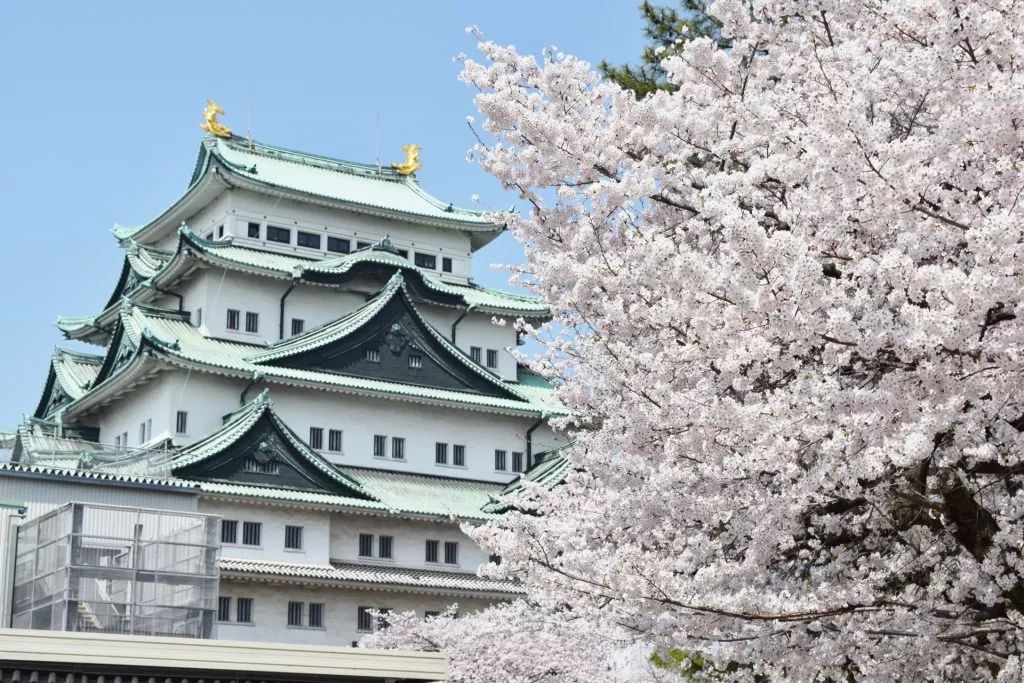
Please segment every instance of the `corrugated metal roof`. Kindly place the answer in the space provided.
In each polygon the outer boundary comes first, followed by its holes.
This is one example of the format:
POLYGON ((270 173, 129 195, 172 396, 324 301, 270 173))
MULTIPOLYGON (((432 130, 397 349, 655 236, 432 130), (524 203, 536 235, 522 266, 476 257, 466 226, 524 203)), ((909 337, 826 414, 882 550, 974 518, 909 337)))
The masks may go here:
POLYGON ((450 516, 462 519, 485 520, 495 516, 483 510, 484 506, 501 494, 504 484, 478 481, 355 467, 337 466, 340 470, 360 483, 365 490, 381 501, 391 510, 399 513, 450 516))
POLYGON ((227 558, 221 558, 219 565, 222 573, 233 574, 246 574, 314 579, 344 583, 356 583, 433 589, 495 593, 519 594, 524 591, 516 581, 483 578, 472 573, 463 572, 375 565, 336 561, 326 565, 319 565, 227 558))
POLYGON ((18 474, 58 476, 123 484, 153 485, 170 487, 182 489, 194 489, 198 492, 195 482, 185 480, 113 473, 86 469, 68 469, 6 462, 0 464, 0 473, 7 472, 18 474))

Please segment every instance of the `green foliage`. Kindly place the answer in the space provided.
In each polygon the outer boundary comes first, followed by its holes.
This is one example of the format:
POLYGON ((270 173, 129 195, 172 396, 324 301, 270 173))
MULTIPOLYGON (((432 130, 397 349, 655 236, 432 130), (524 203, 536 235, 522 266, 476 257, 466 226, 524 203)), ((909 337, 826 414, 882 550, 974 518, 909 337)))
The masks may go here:
POLYGON ((639 9, 645 23, 644 33, 650 42, 645 48, 639 65, 614 66, 604 60, 599 67, 604 76, 617 83, 623 88, 633 90, 639 99, 656 90, 670 90, 674 88, 666 82, 666 75, 660 64, 663 59, 678 51, 683 44, 699 37, 709 37, 724 47, 728 44, 721 36, 719 22, 706 12, 711 0, 681 0, 679 9, 658 6, 644 0, 639 9))

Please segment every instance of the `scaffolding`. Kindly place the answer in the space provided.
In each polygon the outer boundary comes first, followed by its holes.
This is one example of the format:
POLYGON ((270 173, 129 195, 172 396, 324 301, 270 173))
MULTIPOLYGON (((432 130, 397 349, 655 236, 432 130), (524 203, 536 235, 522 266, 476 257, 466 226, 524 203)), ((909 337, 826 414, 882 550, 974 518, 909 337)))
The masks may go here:
POLYGON ((13 627, 59 631, 81 631, 204 638, 214 637, 217 595, 219 587, 217 517, 202 514, 77 503, 70 503, 21 525, 18 529, 13 594, 13 627))

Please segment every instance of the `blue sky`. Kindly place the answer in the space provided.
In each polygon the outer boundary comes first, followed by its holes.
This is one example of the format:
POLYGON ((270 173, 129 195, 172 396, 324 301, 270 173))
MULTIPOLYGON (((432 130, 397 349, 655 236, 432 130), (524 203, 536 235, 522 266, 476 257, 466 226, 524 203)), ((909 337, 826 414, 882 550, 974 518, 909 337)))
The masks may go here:
MULTIPOLYGON (((420 182, 436 196, 468 207, 475 192, 486 206, 506 207, 516 200, 464 156, 473 141, 464 121, 473 111, 471 90, 457 80, 456 53, 474 54, 474 42, 463 29, 475 23, 488 38, 537 54, 548 44, 589 60, 633 61, 642 49, 641 25, 634 0, 583 0, 488 2, 62 2, 0 0, 0 74, 2 78, 0 194, 4 228, 0 291, 4 323, 0 343, 0 429, 11 428, 36 408, 53 345, 77 346, 62 340, 53 323, 57 316, 97 313, 116 283, 122 256, 108 230, 115 223, 139 225, 158 215, 180 195, 190 175, 202 133, 198 127, 205 98, 213 98, 227 110, 223 120, 240 133, 251 126, 255 138, 272 144, 373 163, 376 145, 375 120, 380 116, 384 164, 401 158, 400 145, 414 141, 423 147, 420 182)), ((480 283, 505 287, 507 274, 489 269, 489 264, 519 262, 522 250, 505 235, 478 254, 475 276, 480 283)))

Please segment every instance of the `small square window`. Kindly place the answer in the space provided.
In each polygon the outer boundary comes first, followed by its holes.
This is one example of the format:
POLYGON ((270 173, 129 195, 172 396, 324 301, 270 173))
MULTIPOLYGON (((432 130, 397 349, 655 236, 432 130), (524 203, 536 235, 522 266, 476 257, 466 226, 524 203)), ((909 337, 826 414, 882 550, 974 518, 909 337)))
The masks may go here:
POLYGON ((401 437, 392 437, 392 451, 391 455, 392 459, 405 460, 405 439, 401 437))
POLYGON ((449 542, 444 543, 444 554, 445 558, 444 560, 446 564, 458 564, 458 542, 449 542))
POLYGON ((487 362, 486 363, 487 367, 493 369, 497 368, 498 364, 498 354, 496 350, 492 349, 488 349, 486 358, 487 362))
POLYGON ((139 426, 139 444, 140 446, 145 443, 147 439, 146 436, 146 423, 142 422, 139 426))
POLYGON ((310 427, 309 446, 316 450, 322 449, 323 445, 323 428, 319 427, 310 427))
POLYGON ((393 537, 389 535, 382 535, 378 537, 378 557, 384 559, 392 559, 393 541, 393 537))
POLYGON ((240 623, 253 623, 252 614, 253 598, 236 598, 236 620, 240 623))
POLYGON ((238 330, 240 325, 240 311, 236 309, 227 309, 227 315, 226 326, 228 330, 238 330))
POLYGON ((416 266, 427 269, 436 269, 436 256, 431 254, 426 254, 417 252, 414 256, 414 262, 416 266))
POLYGON ((249 222, 247 229, 247 234, 249 238, 253 238, 258 239, 260 236, 260 223, 256 222, 249 222))
POLYGON ((246 332, 253 333, 258 333, 258 325, 259 317, 258 313, 254 312, 246 312, 246 332))
POLYGON ((376 457, 386 457, 386 436, 382 435, 374 435, 373 448, 373 455, 376 457))
POLYGON ((357 250, 359 250, 370 247, 372 243, 368 242, 362 241, 357 241, 357 250))
POLYGON ((494 469, 498 471, 505 471, 507 468, 507 464, 506 460, 507 452, 504 450, 495 450, 495 464, 494 469))
POLYGON ((290 244, 291 240, 291 234, 289 229, 268 225, 266 236, 267 241, 290 244))
POLYGON ((399 255, 403 258, 408 259, 409 254, 408 250, 404 249, 398 249, 397 251, 399 255))
POLYGON ((380 361, 380 354, 378 349, 366 349, 366 353, 365 357, 368 362, 379 363, 380 361))
POLYGON ((410 354, 408 357, 408 364, 410 368, 422 368, 422 362, 423 360, 421 354, 410 354))
POLYGON ((331 429, 328 433, 328 451, 338 453, 342 452, 343 448, 343 432, 340 430, 331 429))
POLYGON ((440 542, 437 540, 426 540, 426 546, 425 561, 429 563, 437 563, 439 560, 439 548, 440 542))
POLYGON ((217 232, 218 238, 223 238, 224 234, 224 225, 220 225, 219 227, 218 225, 217 232))
POLYGON ((297 246, 310 248, 319 250, 321 245, 321 236, 318 234, 300 231, 297 234, 297 246))
POLYGON ((521 452, 512 452, 512 471, 517 473, 524 472, 524 454, 521 452))
POLYGON ((300 319, 293 318, 291 321, 291 334, 294 336, 303 333, 304 329, 304 320, 300 319))
POLYGON ((334 237, 327 237, 327 251, 337 253, 348 254, 351 250, 351 240, 334 237))
POLYGON ((448 444, 439 442, 435 444, 435 463, 443 465, 447 464, 448 460, 448 444))
POLYGON ((259 522, 250 522, 247 521, 243 523, 242 545, 259 546, 261 545, 261 530, 262 524, 259 522))
POLYGON ((237 543, 238 520, 221 520, 221 544, 233 544, 237 543))
POLYGON ((309 603, 308 608, 308 626, 312 628, 324 628, 324 603, 309 603))
POLYGON ((466 449, 465 445, 453 445, 453 452, 452 465, 459 467, 465 467, 465 457, 466 449))
POLYGON ((285 549, 294 550, 301 550, 303 547, 303 527, 297 526, 285 525, 285 549))
POLYGON ((187 434, 188 415, 187 411, 177 411, 176 416, 176 433, 180 435, 187 434))
POLYGON ((227 596, 218 596, 218 621, 226 622, 230 620, 231 612, 231 597, 227 596))
POLYGON ((121 439, 120 435, 117 435, 114 442, 115 450, 120 450, 121 444, 121 439))
POLYGON ((359 557, 373 557, 373 534, 360 533, 359 536, 359 557))
POLYGON ((452 273, 453 269, 453 262, 451 258, 447 257, 442 257, 442 271, 448 273, 452 273))
POLYGON ((291 601, 288 603, 287 622, 287 626, 302 626, 303 602, 291 601))
POLYGON ((472 361, 478 364, 482 363, 481 362, 482 356, 482 350, 480 347, 470 346, 470 356, 472 361))
POLYGON ((194 324, 197 328, 202 326, 203 322, 203 311, 201 307, 198 307, 195 312, 194 320, 194 324))
POLYGON ((372 608, 361 606, 357 608, 357 630, 360 632, 371 632, 373 623, 371 612, 372 608))

